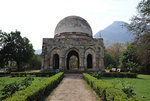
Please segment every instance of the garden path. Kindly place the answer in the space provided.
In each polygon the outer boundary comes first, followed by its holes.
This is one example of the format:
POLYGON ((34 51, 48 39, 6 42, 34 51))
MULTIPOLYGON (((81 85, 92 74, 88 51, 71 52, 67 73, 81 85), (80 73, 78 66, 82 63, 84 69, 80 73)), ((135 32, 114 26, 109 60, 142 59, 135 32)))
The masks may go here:
POLYGON ((65 74, 65 76, 60 85, 55 89, 53 93, 49 96, 48 97, 45 101, 96 101, 100 100, 92 89, 89 89, 87 88, 85 83, 82 78, 82 74, 65 74))

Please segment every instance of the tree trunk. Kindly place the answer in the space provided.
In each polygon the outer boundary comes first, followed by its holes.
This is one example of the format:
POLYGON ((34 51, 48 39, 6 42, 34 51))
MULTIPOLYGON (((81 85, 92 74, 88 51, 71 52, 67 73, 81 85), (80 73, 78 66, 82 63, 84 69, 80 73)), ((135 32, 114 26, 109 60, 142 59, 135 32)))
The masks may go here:
POLYGON ((19 72, 21 71, 20 64, 20 62, 17 62, 17 68, 19 72))

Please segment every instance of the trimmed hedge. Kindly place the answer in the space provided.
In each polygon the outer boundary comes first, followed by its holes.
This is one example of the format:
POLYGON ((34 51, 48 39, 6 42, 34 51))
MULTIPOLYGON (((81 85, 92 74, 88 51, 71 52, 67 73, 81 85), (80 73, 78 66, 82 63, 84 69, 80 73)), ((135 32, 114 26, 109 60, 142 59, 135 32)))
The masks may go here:
POLYGON ((93 77, 90 75, 86 73, 83 73, 83 77, 88 83, 96 92, 104 101, 127 101, 128 97, 127 96, 122 90, 114 88, 113 87, 110 83, 105 82, 101 80, 99 80, 94 77, 93 77))
POLYGON ((55 75, 57 73, 55 71, 52 71, 48 72, 13 72, 11 73, 11 77, 25 77, 29 75, 35 75, 37 77, 49 77, 55 75))
POLYGON ((61 72, 57 74, 53 76, 52 76, 45 81, 41 82, 42 83, 32 85, 28 87, 24 90, 19 91, 14 94, 10 97, 4 100, 5 101, 37 101, 41 99, 39 98, 41 98, 45 95, 52 91, 56 86, 57 88, 57 86, 63 78, 64 74, 65 73, 61 72))
POLYGON ((0 77, 9 76, 11 74, 9 73, 0 72, 0 77))
POLYGON ((136 78, 137 76, 137 74, 135 73, 121 72, 90 72, 87 74, 89 74, 93 76, 98 79, 100 79, 102 77, 113 77, 126 78, 136 78))

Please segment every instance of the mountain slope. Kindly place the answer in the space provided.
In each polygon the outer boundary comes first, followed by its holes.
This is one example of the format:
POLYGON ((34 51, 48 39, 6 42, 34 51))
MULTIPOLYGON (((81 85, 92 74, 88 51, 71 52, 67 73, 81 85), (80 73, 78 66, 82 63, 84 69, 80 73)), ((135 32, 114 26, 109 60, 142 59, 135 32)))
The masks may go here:
POLYGON ((116 42, 120 43, 131 42, 133 38, 133 35, 129 32, 128 31, 126 27, 124 25, 128 23, 121 21, 116 21, 114 22, 103 30, 100 31, 94 35, 94 38, 98 38, 101 37, 105 40, 104 41, 105 46, 108 46, 116 42))

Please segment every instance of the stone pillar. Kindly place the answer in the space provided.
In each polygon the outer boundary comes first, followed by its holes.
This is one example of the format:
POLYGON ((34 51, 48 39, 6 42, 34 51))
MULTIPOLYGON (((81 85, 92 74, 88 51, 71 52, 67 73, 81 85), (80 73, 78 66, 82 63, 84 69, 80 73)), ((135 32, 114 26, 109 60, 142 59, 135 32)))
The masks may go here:
POLYGON ((64 47, 59 48, 61 49, 60 54, 60 61, 59 59, 60 63, 59 61, 60 65, 59 66, 60 70, 64 71, 65 70, 66 70, 65 62, 66 62, 65 58, 66 60, 65 56, 66 50, 65 49, 67 48, 64 47))
POLYGON ((44 57, 42 55, 42 60, 41 67, 41 71, 44 71, 44 57))
POLYGON ((101 62, 102 66, 102 71, 105 71, 104 60, 104 48, 100 49, 102 50, 102 59, 101 57, 102 64, 101 62))
POLYGON ((53 70, 53 57, 51 53, 50 58, 49 62, 50 60, 49 66, 50 70, 53 70))
POLYGON ((99 61, 99 68, 101 71, 105 71, 104 62, 104 49, 102 48, 100 48, 99 61))
POLYGON ((97 46, 96 50, 96 54, 95 52, 96 56, 95 59, 96 57, 96 61, 95 70, 99 70, 100 66, 99 63, 100 65, 100 50, 98 48, 97 46))
POLYGON ((85 70, 84 63, 84 56, 81 56, 80 60, 81 58, 80 63, 80 70, 83 71, 85 70))
POLYGON ((65 56, 61 56, 60 59, 60 61, 59 64, 60 62, 59 69, 63 71, 65 70, 65 56))
POLYGON ((79 56, 80 54, 79 58, 80 56, 80 65, 79 66, 81 71, 84 71, 85 70, 84 61, 84 49, 81 49, 80 52, 79 56))

